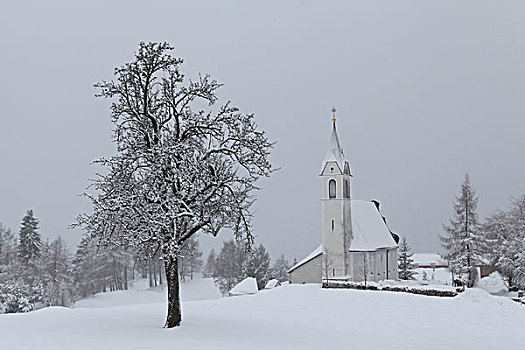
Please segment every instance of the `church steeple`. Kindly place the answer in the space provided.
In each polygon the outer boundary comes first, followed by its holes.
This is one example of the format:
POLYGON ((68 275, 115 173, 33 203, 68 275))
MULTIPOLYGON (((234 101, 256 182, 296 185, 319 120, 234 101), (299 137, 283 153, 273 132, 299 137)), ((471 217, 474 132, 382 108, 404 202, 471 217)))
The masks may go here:
POLYGON ((330 138, 328 150, 322 163, 322 168, 321 172, 323 173, 328 163, 335 162, 339 169, 338 169, 340 173, 345 173, 351 176, 350 171, 349 163, 345 158, 343 149, 340 144, 338 137, 336 126, 336 121, 335 114, 336 110, 334 106, 332 109, 333 116, 332 121, 333 123, 331 136, 330 138))
POLYGON ((335 108, 333 108, 332 129, 327 153, 323 161, 321 174, 322 229, 322 235, 323 241, 322 245, 323 253, 330 257, 332 261, 329 271, 324 272, 326 278, 343 278, 350 273, 348 262, 348 251, 352 238, 351 215, 350 181, 351 177, 349 163, 345 158, 344 153, 339 140, 336 127, 335 108))

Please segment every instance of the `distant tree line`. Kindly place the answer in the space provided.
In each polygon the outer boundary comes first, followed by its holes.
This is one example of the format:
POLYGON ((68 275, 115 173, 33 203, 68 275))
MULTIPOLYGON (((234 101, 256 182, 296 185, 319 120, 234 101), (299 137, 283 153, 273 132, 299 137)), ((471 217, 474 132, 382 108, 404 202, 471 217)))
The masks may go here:
POLYGON ((213 248, 210 252, 204 267, 204 277, 213 277, 216 283, 224 295, 228 293, 233 287, 247 277, 254 277, 257 281, 258 288, 262 289, 269 280, 274 278, 280 281, 288 281, 288 275, 289 263, 282 254, 271 267, 271 258, 262 244, 249 250, 244 243, 233 240, 223 242, 223 246, 218 255, 213 248))
MULTIPOLYGON (((120 245, 106 246, 86 235, 79 243, 75 254, 71 254, 64 240, 60 236, 53 241, 43 240, 39 231, 39 222, 32 210, 28 210, 22 221, 18 235, 8 228, 0 224, 0 313, 26 312, 49 306, 70 306, 76 301, 97 293, 121 290, 127 290, 135 278, 147 279, 151 288, 165 285, 165 272, 161 253, 143 247, 139 250, 128 247, 122 241, 120 245)), ((182 282, 194 279, 201 271, 205 277, 213 277, 223 293, 227 293, 233 286, 248 276, 256 277, 259 288, 263 288, 266 282, 271 278, 276 278, 282 281, 287 280, 288 261, 282 255, 271 268, 269 255, 262 244, 250 251, 243 244, 233 240, 226 242, 217 257, 212 249, 205 266, 202 259, 202 253, 197 237, 192 237, 186 241, 181 249, 178 271, 182 282)))

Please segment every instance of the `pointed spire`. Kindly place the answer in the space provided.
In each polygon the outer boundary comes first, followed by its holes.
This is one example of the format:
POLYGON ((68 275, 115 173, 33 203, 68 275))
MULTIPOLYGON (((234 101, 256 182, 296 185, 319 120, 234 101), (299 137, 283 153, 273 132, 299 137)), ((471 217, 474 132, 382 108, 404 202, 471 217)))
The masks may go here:
POLYGON ((332 120, 333 124, 332 131, 329 143, 329 147, 322 165, 324 169, 325 163, 332 161, 336 162, 339 167, 341 172, 344 172, 346 160, 344 156, 343 149, 340 144, 337 133, 336 126, 336 121, 335 112, 337 111, 334 106, 331 111, 332 111, 332 120))

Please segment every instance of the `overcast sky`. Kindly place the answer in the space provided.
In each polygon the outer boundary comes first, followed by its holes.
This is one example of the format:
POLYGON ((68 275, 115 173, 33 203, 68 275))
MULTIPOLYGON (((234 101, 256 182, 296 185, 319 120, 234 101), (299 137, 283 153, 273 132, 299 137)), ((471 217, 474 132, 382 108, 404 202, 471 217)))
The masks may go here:
MULTIPOLYGON (((1 45, 0 68, 0 222, 18 231, 20 222, 27 209, 31 208, 40 220, 43 237, 63 236, 75 248, 82 232, 66 228, 79 213, 91 211, 88 200, 78 197, 98 169, 89 164, 97 157, 111 155, 116 149, 110 141, 109 102, 94 98, 93 84, 102 79, 111 79, 113 68, 131 59, 139 41, 170 41, 176 48, 174 54, 185 59, 183 69, 189 78, 205 72, 225 84, 219 93, 246 112, 255 113, 259 124, 277 144, 271 158, 280 171, 262 183, 263 189, 258 195, 255 233, 274 257, 284 253, 290 260, 302 258, 321 242, 320 164, 328 146, 332 105, 337 106, 338 133, 353 172, 352 198, 379 200, 392 230, 404 235, 417 252, 435 252, 440 248, 437 235, 452 213, 452 202, 467 171, 479 195, 479 214, 481 218, 507 205, 511 197, 525 192, 525 1, 416 1, 185 1, 63 1, 3 1, 0 16, 1 45)), ((205 239, 205 250, 221 242, 205 239)))

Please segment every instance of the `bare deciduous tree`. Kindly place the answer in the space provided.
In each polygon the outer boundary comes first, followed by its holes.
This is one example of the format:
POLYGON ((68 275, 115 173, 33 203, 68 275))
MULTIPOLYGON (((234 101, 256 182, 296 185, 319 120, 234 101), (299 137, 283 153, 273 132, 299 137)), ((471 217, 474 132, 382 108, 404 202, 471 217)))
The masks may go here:
POLYGON ((165 327, 175 327, 181 323, 179 288, 178 261, 183 244, 199 231, 216 236, 222 228, 230 228, 250 245, 253 241, 250 207, 254 200, 253 191, 259 188, 254 183, 261 177, 268 177, 273 170, 267 158, 273 145, 255 123, 253 115, 242 114, 228 102, 218 106, 217 91, 221 85, 207 75, 186 83, 180 68, 182 60, 168 53, 173 49, 168 43, 141 43, 133 61, 115 69, 115 81, 101 81, 94 86, 100 90, 98 96, 112 99, 111 118, 114 124, 113 138, 117 146, 117 155, 94 161, 108 170, 91 183, 97 194, 87 194, 94 206, 93 214, 80 216, 77 221, 92 237, 102 244, 131 247, 137 253, 143 250, 161 252, 165 267, 168 292, 168 311, 165 327))

